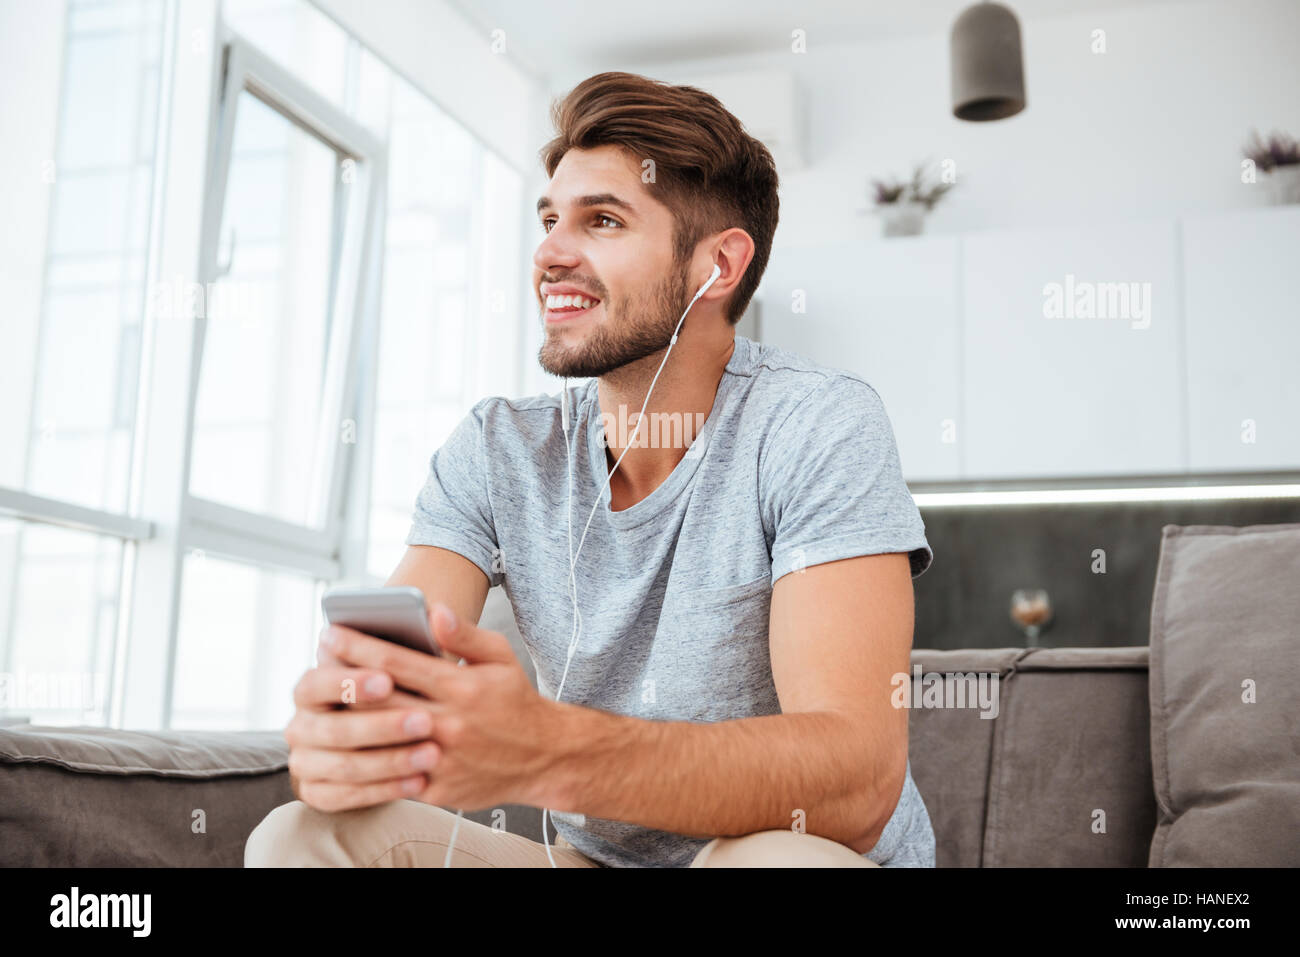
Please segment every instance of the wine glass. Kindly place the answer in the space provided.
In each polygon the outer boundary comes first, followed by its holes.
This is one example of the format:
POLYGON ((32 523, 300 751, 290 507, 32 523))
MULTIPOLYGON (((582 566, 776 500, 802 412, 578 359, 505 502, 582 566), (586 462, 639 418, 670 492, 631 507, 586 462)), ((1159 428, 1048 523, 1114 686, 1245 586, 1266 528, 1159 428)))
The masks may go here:
POLYGON ((1011 597, 1010 610, 1011 619, 1025 634, 1028 647, 1037 647, 1040 634, 1052 622, 1052 608, 1048 592, 1043 589, 1017 589, 1011 597))

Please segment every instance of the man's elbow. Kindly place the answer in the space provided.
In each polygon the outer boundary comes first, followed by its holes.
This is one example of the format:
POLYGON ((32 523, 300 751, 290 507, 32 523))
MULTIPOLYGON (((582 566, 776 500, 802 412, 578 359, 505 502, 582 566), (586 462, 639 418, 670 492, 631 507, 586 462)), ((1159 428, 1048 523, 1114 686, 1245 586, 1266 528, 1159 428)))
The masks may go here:
POLYGON ((861 822, 865 830, 860 830, 856 836, 845 844, 859 854, 866 854, 876 846, 901 797, 906 778, 907 753, 904 748, 900 754, 893 755, 889 761, 882 763, 880 771, 870 777, 860 792, 861 822))

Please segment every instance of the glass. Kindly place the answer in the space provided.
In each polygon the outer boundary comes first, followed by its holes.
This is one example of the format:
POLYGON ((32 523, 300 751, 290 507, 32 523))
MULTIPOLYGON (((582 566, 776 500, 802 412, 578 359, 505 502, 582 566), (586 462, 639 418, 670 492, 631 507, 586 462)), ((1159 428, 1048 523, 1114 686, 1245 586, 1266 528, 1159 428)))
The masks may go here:
POLYGON ((305 576, 267 569, 205 555, 201 550, 192 550, 184 560, 182 598, 170 725, 174 729, 283 730, 293 713, 292 690, 304 671, 313 666, 321 621, 319 610, 320 584, 305 576))
POLYGON ((196 496, 303 525, 322 527, 324 520, 320 490, 332 466, 337 443, 317 448, 323 405, 323 389, 338 235, 336 209, 346 209, 347 178, 341 175, 341 155, 247 91, 241 91, 221 233, 222 278, 211 284, 200 301, 207 323, 198 390, 190 490, 196 496))
POLYGON ((121 539, 18 519, 0 518, 0 717, 25 717, 34 724, 106 726, 124 549, 121 539))
POLYGON ((1027 647, 1037 647, 1040 635, 1052 622, 1052 608, 1048 592, 1043 589, 1018 589, 1011 595, 1010 614, 1012 622, 1024 632, 1027 642, 1027 647))
POLYGON ((0 177, 7 185, 1 212, 0 289, 5 304, 0 316, 0 402, 6 413, 0 419, 0 485, 119 513, 127 509, 152 204, 162 48, 163 5, 161 0, 73 2, 64 4, 8 4, 0 12, 0 32, 15 37, 12 48, 23 52, 0 61, 0 141, 0 177))

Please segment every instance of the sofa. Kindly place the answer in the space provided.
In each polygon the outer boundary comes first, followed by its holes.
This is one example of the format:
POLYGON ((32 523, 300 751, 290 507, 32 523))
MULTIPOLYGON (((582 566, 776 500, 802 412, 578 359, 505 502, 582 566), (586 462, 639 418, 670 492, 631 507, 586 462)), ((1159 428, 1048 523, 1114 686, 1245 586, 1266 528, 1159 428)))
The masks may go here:
MULTIPOLYGON (((1300 750, 1297 746, 1300 645, 1300 524, 1290 525, 1164 527, 1147 647, 1005 648, 912 651, 912 673, 894 689, 909 707, 910 767, 934 824, 938 867, 1257 865, 1300 865, 1300 750)), ((0 726, 0 864, 8 866, 241 866, 245 838, 270 810, 291 800, 285 743, 280 732, 145 732, 98 727, 0 726)), ((493 588, 481 622, 507 634, 530 669, 503 592, 493 588)), ((506 829, 539 841, 541 818, 538 808, 505 807, 506 829)), ((472 820, 491 824, 493 808, 465 814, 472 820)))

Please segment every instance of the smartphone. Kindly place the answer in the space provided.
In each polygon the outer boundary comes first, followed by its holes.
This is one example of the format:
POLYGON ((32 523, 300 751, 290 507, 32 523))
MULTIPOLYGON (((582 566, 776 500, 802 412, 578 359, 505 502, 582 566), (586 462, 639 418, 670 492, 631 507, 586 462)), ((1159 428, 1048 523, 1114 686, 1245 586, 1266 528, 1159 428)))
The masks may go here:
POLYGON ((322 609, 328 624, 345 626, 425 653, 442 656, 443 652, 431 633, 423 592, 414 586, 396 586, 353 589, 333 589, 322 596, 322 609))

